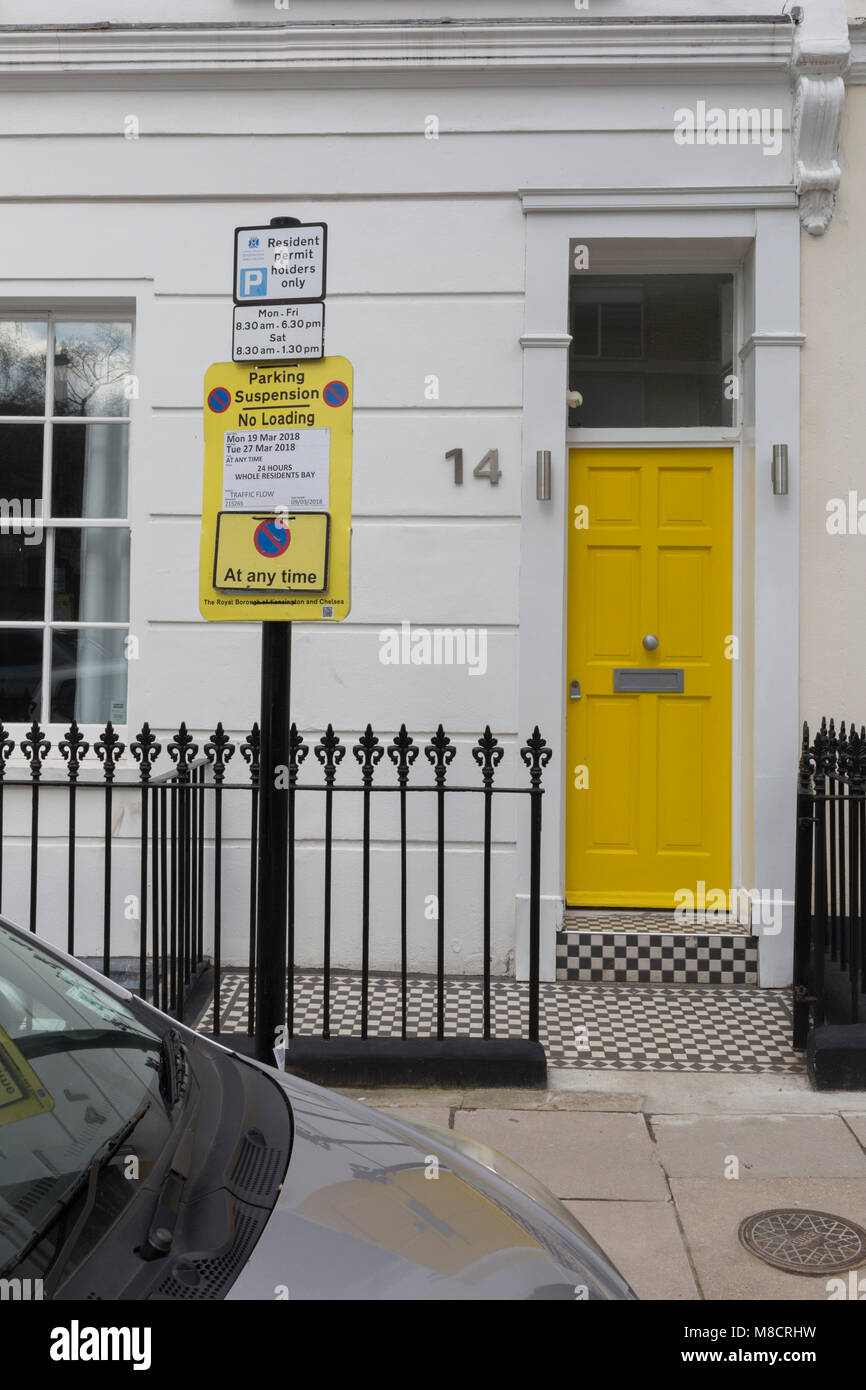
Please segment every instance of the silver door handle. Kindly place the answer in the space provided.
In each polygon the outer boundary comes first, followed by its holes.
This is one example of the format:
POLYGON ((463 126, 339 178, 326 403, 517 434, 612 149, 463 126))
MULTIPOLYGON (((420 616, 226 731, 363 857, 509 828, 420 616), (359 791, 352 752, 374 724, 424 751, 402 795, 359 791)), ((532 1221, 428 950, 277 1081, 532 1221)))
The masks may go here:
POLYGON ((652 651, 659 647, 659 640, 654 634, 648 634, 643 637, 642 642, 643 647, 648 651, 652 651))
POLYGON ((571 680, 569 691, 571 700, 576 700, 581 698, 581 692, 580 681, 576 680, 571 680))

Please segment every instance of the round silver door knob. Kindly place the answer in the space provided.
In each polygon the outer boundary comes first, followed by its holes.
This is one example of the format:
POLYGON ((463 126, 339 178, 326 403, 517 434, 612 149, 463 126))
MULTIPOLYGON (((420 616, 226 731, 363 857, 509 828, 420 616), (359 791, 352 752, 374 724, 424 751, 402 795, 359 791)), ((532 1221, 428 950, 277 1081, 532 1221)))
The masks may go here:
POLYGON ((643 637, 642 642, 643 647, 648 651, 654 651, 659 645, 659 641, 657 637, 652 634, 648 634, 643 637))

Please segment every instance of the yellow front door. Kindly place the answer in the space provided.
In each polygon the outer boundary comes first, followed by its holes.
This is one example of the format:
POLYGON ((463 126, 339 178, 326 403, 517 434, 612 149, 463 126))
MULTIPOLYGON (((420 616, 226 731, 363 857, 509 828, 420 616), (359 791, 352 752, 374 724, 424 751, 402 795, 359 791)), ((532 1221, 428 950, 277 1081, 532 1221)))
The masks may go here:
POLYGON ((570 513, 568 570, 567 810, 566 899, 570 906, 668 907, 678 889, 730 889, 731 669, 737 646, 732 638, 732 455, 728 449, 578 449, 570 453, 570 513))

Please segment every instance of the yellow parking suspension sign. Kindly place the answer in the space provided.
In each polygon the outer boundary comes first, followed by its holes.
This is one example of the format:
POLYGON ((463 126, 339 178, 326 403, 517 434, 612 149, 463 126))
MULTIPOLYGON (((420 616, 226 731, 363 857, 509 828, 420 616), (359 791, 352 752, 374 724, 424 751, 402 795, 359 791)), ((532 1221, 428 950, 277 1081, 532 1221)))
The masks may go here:
POLYGON ((350 604, 352 413, 352 366, 344 357, 326 357, 319 361, 281 365, 225 363, 212 364, 205 375, 204 424, 205 454, 200 569, 200 611, 210 621, 341 620, 348 615, 350 604))

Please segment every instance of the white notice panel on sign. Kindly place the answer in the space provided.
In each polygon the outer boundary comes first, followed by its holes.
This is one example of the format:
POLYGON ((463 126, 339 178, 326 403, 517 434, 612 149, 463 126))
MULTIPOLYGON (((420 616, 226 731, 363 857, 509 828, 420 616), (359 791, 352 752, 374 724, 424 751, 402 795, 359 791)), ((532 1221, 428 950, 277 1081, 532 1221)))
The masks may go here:
POLYGON ((232 359, 239 362, 268 360, 275 361, 290 361, 320 359, 324 354, 324 303, 311 303, 306 305, 256 306, 244 304, 234 306, 233 341, 232 359))
POLYGON ((235 277, 234 297, 237 304, 291 303, 324 299, 326 291, 325 282, 327 227, 323 222, 283 227, 243 227, 235 229, 235 277))
POLYGON ((330 428, 308 428, 301 430, 228 430, 224 436, 223 492, 222 507, 223 511, 245 511, 258 509, 327 510, 329 505, 330 428))

